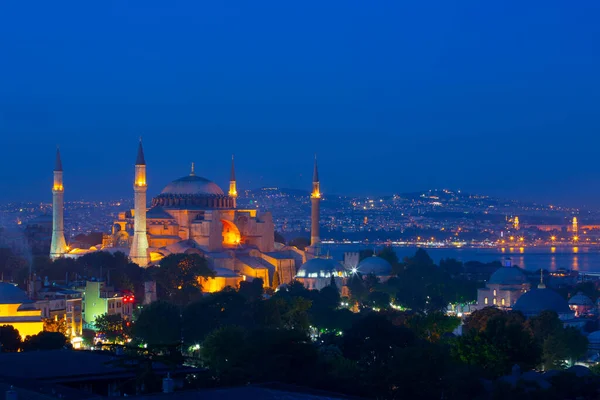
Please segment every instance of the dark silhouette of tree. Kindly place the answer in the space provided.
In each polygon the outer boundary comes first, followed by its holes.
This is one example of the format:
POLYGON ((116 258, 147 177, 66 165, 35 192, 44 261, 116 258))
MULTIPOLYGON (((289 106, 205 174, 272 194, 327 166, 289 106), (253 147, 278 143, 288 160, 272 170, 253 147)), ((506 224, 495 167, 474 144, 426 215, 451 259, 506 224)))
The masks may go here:
POLYGON ((65 335, 59 332, 41 332, 37 334, 32 336, 27 336, 23 342, 22 347, 23 351, 58 350, 56 349, 61 349, 68 345, 68 341, 65 335))
POLYGON ((182 324, 179 307, 167 302, 159 300, 144 307, 141 312, 133 327, 133 335, 135 339, 142 343, 146 344, 150 347, 179 345, 181 341, 182 324))
POLYGON ((21 347, 22 342, 21 337, 18 331, 13 326, 9 325, 2 325, 0 328, 0 343, 2 352, 17 352, 21 347))
POLYGON ((370 307, 381 309, 386 309, 390 307, 390 297, 386 292, 373 291, 368 294, 366 301, 370 307))
POLYGON ((126 322, 123 318, 121 314, 111 314, 105 313, 97 317, 94 323, 95 327, 100 333, 104 334, 106 340, 110 343, 122 342, 127 338, 126 331, 126 322))
POLYGON ((202 288, 199 278, 209 278, 214 276, 214 271, 209 267, 206 259, 198 254, 172 254, 162 259, 159 267, 151 267, 149 273, 157 284, 158 297, 165 299, 179 305, 184 305, 200 296, 202 288))
MULTIPOLYGON (((252 327, 254 319, 253 313, 255 311, 247 304, 246 299, 242 294, 233 290, 227 290, 211 294, 201 299, 186 306, 183 311, 183 336, 186 344, 192 345, 201 343, 209 333, 224 326, 231 325, 236 325, 246 327, 252 327)), ((262 305, 263 301, 257 304, 262 305)))
POLYGON ((48 318, 43 320, 43 330, 46 332, 58 332, 66 336, 68 329, 67 323, 65 318, 57 319, 48 318))
POLYGON ((246 301, 251 302, 257 301, 261 300, 264 292, 264 283, 262 279, 258 278, 249 281, 242 281, 239 286, 238 293, 245 298, 246 301))
POLYGON ((467 332, 471 330, 481 331, 485 331, 488 322, 490 318, 502 315, 504 314, 504 312, 494 307, 487 307, 482 309, 474 311, 472 314, 465 318, 463 326, 463 331, 467 332))
POLYGON ((387 261, 391 264, 393 268, 399 264, 399 260, 396 252, 392 246, 384 246, 377 254, 377 256, 387 261))

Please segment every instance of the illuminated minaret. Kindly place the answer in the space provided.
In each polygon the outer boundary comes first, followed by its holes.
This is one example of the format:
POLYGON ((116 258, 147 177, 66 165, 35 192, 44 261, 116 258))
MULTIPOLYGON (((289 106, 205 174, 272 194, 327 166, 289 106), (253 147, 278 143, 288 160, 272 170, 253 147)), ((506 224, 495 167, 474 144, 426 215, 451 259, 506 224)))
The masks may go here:
POLYGON ((321 243, 319 230, 320 208, 320 202, 321 198, 320 187, 318 172, 317 159, 315 154, 313 181, 311 197, 311 206, 312 204, 311 212, 311 247, 314 247, 321 243))
POLYGON ((146 173, 146 166, 141 139, 140 140, 135 167, 134 194, 134 234, 130 251, 130 260, 142 267, 148 266, 148 246, 146 219, 146 194, 147 190, 146 173))
POLYGON ((518 216, 515 216, 514 221, 514 228, 515 230, 519 230, 520 225, 519 218, 518 216))
POLYGON ((63 169, 59 149, 57 149, 55 166, 54 171, 54 181, 52 190, 53 196, 53 223, 50 256, 53 260, 61 256, 67 252, 67 247, 64 232, 64 198, 63 175, 63 169))
POLYGON ((576 241, 579 239, 578 234, 578 222, 577 217, 573 217, 572 222, 572 228, 573 240, 576 241))
POLYGON ((230 183, 229 188, 229 195, 233 200, 233 204, 234 208, 236 207, 237 197, 238 196, 236 182, 234 163, 234 157, 232 154, 231 167, 230 183))

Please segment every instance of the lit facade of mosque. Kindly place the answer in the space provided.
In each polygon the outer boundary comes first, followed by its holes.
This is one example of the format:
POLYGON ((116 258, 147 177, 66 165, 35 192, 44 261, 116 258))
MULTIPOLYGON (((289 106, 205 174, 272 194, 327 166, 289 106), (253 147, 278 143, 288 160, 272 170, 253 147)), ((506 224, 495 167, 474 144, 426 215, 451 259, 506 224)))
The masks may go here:
POLYGON ((262 278, 266 286, 272 286, 273 282, 288 283, 296 278, 296 272, 303 263, 317 255, 320 244, 319 229, 319 205, 321 197, 316 159, 315 160, 311 198, 311 246, 305 251, 275 242, 273 218, 270 212, 259 213, 256 209, 237 209, 237 188, 233 158, 228 193, 224 192, 216 183, 196 175, 193 164, 190 174, 169 183, 151 202, 151 206, 147 209, 147 198, 146 163, 142 146, 140 141, 135 165, 134 188, 134 209, 120 213, 114 223, 109 234, 104 235, 102 244, 88 250, 68 248, 64 237, 63 216, 64 193, 62 164, 59 151, 57 153, 53 191, 53 234, 50 254, 52 258, 81 255, 91 251, 121 251, 128 255, 132 261, 143 267, 157 263, 163 258, 171 254, 199 254, 207 259, 216 276, 203 282, 203 290, 210 292, 218 291, 227 286, 237 287, 241 280, 262 278))

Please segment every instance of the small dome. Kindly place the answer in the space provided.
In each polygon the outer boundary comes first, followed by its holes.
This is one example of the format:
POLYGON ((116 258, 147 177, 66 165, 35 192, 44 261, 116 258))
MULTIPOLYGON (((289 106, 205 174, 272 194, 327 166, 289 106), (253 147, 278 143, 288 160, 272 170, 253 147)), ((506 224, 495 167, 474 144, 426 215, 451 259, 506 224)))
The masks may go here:
POLYGON ((573 314, 566 300, 557 293, 549 289, 539 289, 529 291, 521 296, 514 305, 513 310, 520 311, 526 316, 530 316, 537 315, 546 310, 555 311, 559 316, 562 314, 573 314))
POLYGON ((528 280, 520 268, 516 267, 502 267, 497 270, 492 274, 488 283, 491 284, 514 285, 518 285, 527 284, 528 280))
POLYGON ((299 269, 296 276, 300 278, 306 278, 329 277, 333 273, 344 273, 345 271, 344 267, 338 262, 330 258, 314 258, 304 263, 299 269))
POLYGON ((593 306, 594 304, 590 298, 586 296, 581 292, 578 292, 577 294, 570 299, 569 298, 568 305, 587 306, 593 306))
POLYGON ((13 284, 4 282, 0 282, 0 304, 18 304, 29 303, 31 302, 28 298, 25 292, 13 284))
POLYGON ((358 264, 357 268, 358 272, 364 275, 370 274, 374 274, 376 276, 391 276, 392 267, 390 263, 384 259, 380 257, 375 256, 371 256, 366 258, 358 264))
POLYGON ((220 187, 213 182, 205 178, 194 175, 189 175, 173 181, 166 186, 161 192, 161 194, 180 195, 224 195, 224 193, 220 187))

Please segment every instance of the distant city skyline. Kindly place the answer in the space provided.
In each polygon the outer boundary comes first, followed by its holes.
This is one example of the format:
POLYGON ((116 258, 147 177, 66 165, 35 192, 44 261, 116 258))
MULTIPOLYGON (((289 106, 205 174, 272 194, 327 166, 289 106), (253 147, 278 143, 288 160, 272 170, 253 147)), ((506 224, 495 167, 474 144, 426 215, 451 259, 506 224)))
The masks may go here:
POLYGON ((599 146, 600 56, 597 50, 599 2, 581 1, 576 8, 564 2, 526 3, 419 3, 317 2, 204 3, 184 2, 104 3, 101 7, 79 2, 55 4, 40 2, 33 8, 17 2, 6 4, 0 19, 1 51, 7 62, 0 65, 0 76, 4 77, 0 94, 0 130, 2 141, 0 164, 0 201, 50 201, 55 147, 61 147, 65 172, 65 200, 132 197, 133 167, 138 137, 143 135, 148 165, 149 196, 158 193, 169 181, 188 174, 191 162, 195 162, 197 173, 227 188, 230 156, 235 153, 239 190, 271 186, 310 190, 313 154, 319 155, 322 191, 326 194, 377 195, 445 188, 521 200, 600 208, 600 172, 596 160, 599 146), (13 15, 27 15, 27 25, 13 15))

